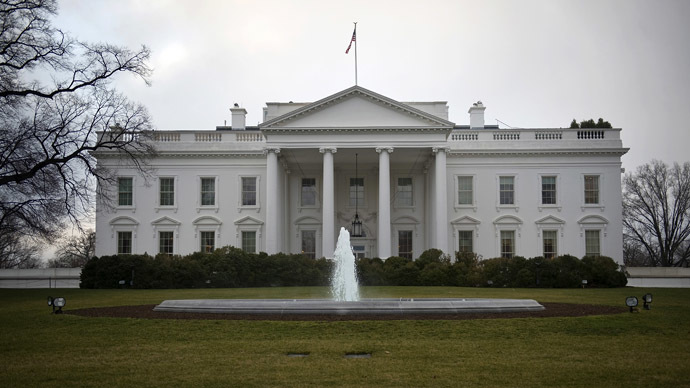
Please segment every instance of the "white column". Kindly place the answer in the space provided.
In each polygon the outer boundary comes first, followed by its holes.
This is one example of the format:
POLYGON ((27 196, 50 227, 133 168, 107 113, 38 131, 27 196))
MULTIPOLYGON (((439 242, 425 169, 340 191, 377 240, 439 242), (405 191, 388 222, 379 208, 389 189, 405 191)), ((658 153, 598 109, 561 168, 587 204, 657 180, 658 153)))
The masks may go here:
POLYGON ((278 155, 280 152, 280 148, 266 148, 265 152, 267 156, 266 193, 266 253, 273 254, 280 252, 280 221, 279 223, 281 209, 280 202, 280 193, 279 168, 278 155))
POLYGON ((322 207, 323 212, 322 225, 322 255, 325 257, 333 257, 335 249, 335 227, 334 184, 334 169, 333 154, 337 152, 337 148, 320 148, 319 150, 323 155, 323 174, 322 207))
POLYGON ((378 218, 378 258, 385 259, 391 256, 391 230, 390 207, 390 160, 389 155, 393 152, 393 148, 389 148, 377 147, 375 152, 379 153, 379 185, 378 218))
POLYGON ((435 206, 434 213, 435 211, 434 230, 435 236, 434 247, 448 253, 448 246, 447 197, 447 192, 446 187, 447 183, 446 172, 446 157, 447 147, 434 147, 432 150, 435 155, 435 170, 434 179, 435 187, 434 194, 435 206))

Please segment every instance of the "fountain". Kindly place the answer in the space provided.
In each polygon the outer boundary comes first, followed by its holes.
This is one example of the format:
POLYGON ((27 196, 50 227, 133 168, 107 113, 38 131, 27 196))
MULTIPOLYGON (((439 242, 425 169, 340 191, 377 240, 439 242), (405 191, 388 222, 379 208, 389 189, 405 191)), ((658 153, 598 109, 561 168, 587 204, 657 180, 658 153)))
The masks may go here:
POLYGON ((350 234, 345 228, 341 227, 339 236, 334 255, 335 267, 331 280, 331 293, 334 301, 359 301, 359 288, 355 270, 355 259, 350 242, 350 234))
POLYGON ((534 300, 520 299, 440 298, 392 298, 360 299, 355 270, 355 259, 350 243, 350 236, 346 228, 341 228, 334 255, 335 266, 331 282, 332 299, 216 299, 194 300, 166 300, 155 307, 153 311, 204 313, 294 315, 426 315, 439 314, 484 313, 517 312, 542 311, 544 307, 534 300))

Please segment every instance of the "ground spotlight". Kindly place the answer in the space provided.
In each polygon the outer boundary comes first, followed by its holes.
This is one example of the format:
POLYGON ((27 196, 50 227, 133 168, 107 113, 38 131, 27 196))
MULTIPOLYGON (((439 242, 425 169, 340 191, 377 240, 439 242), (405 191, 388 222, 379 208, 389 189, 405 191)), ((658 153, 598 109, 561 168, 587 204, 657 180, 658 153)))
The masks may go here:
POLYGON ((652 301, 652 294, 650 293, 646 293, 648 294, 643 295, 642 300, 643 298, 643 308, 646 310, 650 310, 652 301))
POLYGON ((625 302, 628 307, 630 308, 630 313, 631 311, 631 314, 638 305, 638 301, 637 297, 631 296, 629 297, 627 297, 625 302))
POLYGON ((61 314, 63 313, 62 308, 66 305, 66 301, 64 297, 58 297, 54 298, 50 296, 49 296, 47 300, 47 304, 52 307, 54 315, 55 314, 61 314), (57 306, 57 311, 56 309, 57 306))

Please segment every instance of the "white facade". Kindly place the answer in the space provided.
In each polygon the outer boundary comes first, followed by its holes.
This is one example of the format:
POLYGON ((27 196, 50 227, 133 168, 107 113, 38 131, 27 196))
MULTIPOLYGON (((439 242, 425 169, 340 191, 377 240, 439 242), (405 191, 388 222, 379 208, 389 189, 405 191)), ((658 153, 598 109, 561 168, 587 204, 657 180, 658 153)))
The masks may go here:
POLYGON ((363 223, 364 236, 351 238, 357 254, 369 257, 411 256, 416 259, 425 249, 438 248, 450 254, 461 249, 472 250, 486 258, 513 255, 528 257, 568 254, 581 257, 588 253, 607 255, 622 264, 621 156, 628 150, 622 146, 619 129, 502 129, 484 124, 484 106, 479 102, 470 107, 470 125, 457 125, 449 121, 446 102, 402 103, 357 86, 312 103, 266 103, 264 122, 257 127, 245 127, 244 108, 232 108, 232 127, 220 127, 213 131, 158 131, 153 138, 159 154, 151 163, 155 170, 148 181, 120 163, 117 154, 96 153, 100 165, 114 169, 121 181, 113 188, 114 208, 98 207, 96 255, 172 252, 179 255, 229 245, 252 251, 306 253, 319 257, 332 255, 340 226, 350 229, 356 211, 363 223))

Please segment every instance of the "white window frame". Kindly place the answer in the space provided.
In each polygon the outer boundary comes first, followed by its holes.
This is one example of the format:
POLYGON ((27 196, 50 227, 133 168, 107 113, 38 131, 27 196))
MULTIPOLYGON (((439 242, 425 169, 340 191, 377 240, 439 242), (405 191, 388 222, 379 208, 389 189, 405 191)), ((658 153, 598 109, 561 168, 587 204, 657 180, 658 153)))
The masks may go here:
POLYGON ((519 210, 519 196, 518 194, 519 178, 518 174, 514 173, 501 173, 496 175, 496 210, 499 211, 502 209, 514 209, 517 213, 519 210), (513 177, 513 204, 501 204, 500 195, 501 192, 500 187, 500 177, 513 177))
POLYGON ((250 216, 246 216, 239 220, 235 221, 236 228, 235 231, 235 242, 234 246, 238 248, 242 249, 242 231, 252 231, 256 232, 256 253, 262 252, 263 246, 263 239, 262 235, 263 227, 263 222, 255 218, 250 216))
POLYGON ((594 214, 590 214, 581 218, 578 222, 580 229, 580 238, 582 250, 581 256, 585 256, 586 252, 586 230, 599 230, 600 257, 606 255, 604 251, 605 243, 607 239, 607 230, 609 222, 605 217, 594 214))
POLYGON ((538 176, 538 194, 539 202, 538 209, 540 212, 545 210, 549 210, 556 209, 559 213, 562 209, 561 200, 561 179, 560 174, 556 173, 539 173, 538 176), (546 177, 556 177, 556 204, 543 204, 542 190, 543 178, 546 177))
POLYGON ((157 212, 160 210, 173 210, 176 214, 178 207, 178 177, 173 175, 167 175, 163 176, 159 176, 157 179, 157 185, 158 189, 156 201, 157 207, 156 205, 155 211, 157 212), (162 205, 160 201, 161 191, 161 178, 166 178, 173 179, 173 205, 162 205))
POLYGON ((201 232, 215 232, 214 250, 221 246, 221 231, 222 221, 214 216, 207 215, 199 217, 192 222, 194 226, 195 248, 194 252, 198 252, 201 251, 201 232), (195 250, 199 247, 199 251, 195 250))
POLYGON ((128 209, 135 210, 136 208, 136 176, 132 175, 119 175, 116 179, 115 189, 116 193, 116 201, 115 199, 116 204, 115 208, 119 210, 130 210, 128 209), (132 181, 132 205, 119 205, 119 182, 120 178, 130 178, 132 181))
POLYGON ((117 254, 118 248, 118 232, 132 232, 132 254, 136 254, 134 253, 137 252, 137 232, 139 223, 134 219, 130 217, 126 216, 120 216, 111 220, 109 223, 111 230, 111 238, 114 242, 115 254, 117 254))
POLYGON ((197 213, 201 210, 213 210, 218 213, 219 203, 219 177, 211 175, 200 175, 197 179, 197 213), (214 179, 214 205, 202 205, 202 179, 214 179))
POLYGON ((178 243, 179 235, 179 227, 181 223, 178 221, 166 216, 165 216, 151 222, 153 229, 153 238, 156 245, 156 252, 160 253, 159 252, 160 244, 159 238, 160 238, 159 232, 163 231, 164 232, 173 232, 173 254, 177 254, 178 250, 179 242, 178 243))
POLYGON ((546 257, 546 252, 544 252, 545 237, 544 234, 546 232, 554 232, 555 234, 555 250, 553 258, 560 256, 559 255, 559 249, 560 245, 559 238, 559 230, 556 229, 546 228, 541 231, 541 237, 542 255, 545 259, 546 257))
POLYGON ((476 200, 477 184, 477 178, 476 174, 455 174, 454 177, 454 209, 471 209, 476 212, 477 210, 476 200), (470 177, 472 182, 472 200, 470 204, 459 204, 459 177, 470 177))
POLYGON ((316 250, 315 254, 317 258, 323 257, 322 250, 322 230, 321 221, 314 217, 308 216, 304 216, 296 220, 294 224, 296 226, 295 231, 296 229, 295 239, 293 243, 293 252, 300 253, 301 251, 301 232, 304 230, 316 230, 316 244, 315 248, 316 250))
POLYGON ((354 177, 356 176, 352 175, 347 177, 346 185, 347 193, 346 202, 347 200, 347 208, 352 209, 358 208, 363 209, 367 208, 367 180, 366 176, 354 177), (363 186, 363 192, 362 201, 358 201, 357 206, 350 203, 350 180, 356 178, 361 178, 363 183, 362 188, 363 186))
POLYGON ((513 234, 513 248, 512 257, 510 258, 514 258, 519 255, 518 254, 517 242, 518 240, 518 234, 516 229, 504 228, 506 229, 501 229, 498 234, 498 255, 497 257, 503 258, 502 243, 502 234, 505 232, 512 232, 513 234))
POLYGON ((598 238, 599 251, 598 255, 593 257, 597 257, 604 256, 602 250, 603 252, 603 233, 602 229, 596 228, 586 228, 584 231, 584 255, 582 256, 587 256, 587 232, 597 232, 598 238))
POLYGON ((131 255, 135 253, 134 247, 135 235, 134 231, 130 230, 117 230, 115 234, 116 236, 116 254, 119 255, 131 255), (130 252, 128 253, 121 253, 119 247, 120 249, 120 244, 119 246, 120 241, 119 237, 121 233, 130 233, 130 252))
POLYGON ((217 249, 218 247, 218 243, 219 237, 217 231, 210 228, 202 227, 197 232, 198 236, 197 241, 197 247, 200 250, 195 252, 207 253, 211 253, 217 249), (211 252, 207 252, 204 250, 202 250, 202 244, 201 246, 202 238, 202 234, 204 234, 205 233, 212 233, 212 234, 214 238, 213 250, 211 252))
POLYGON ((587 172, 581 174, 579 188, 580 186, 581 209, 583 212, 587 210, 595 209, 599 209, 603 212, 605 209, 603 194, 604 180, 604 174, 599 172, 587 172), (585 204, 585 176, 598 176, 598 203, 594 204, 585 204))
POLYGON ((320 181, 318 177, 312 176, 301 176, 298 180, 298 201, 299 199, 298 208, 301 209, 316 209, 320 208, 320 200, 319 196, 320 190, 320 181), (314 179, 315 183, 314 188, 315 201, 314 205, 303 205, 302 196, 303 192, 302 191, 302 187, 303 179, 314 179))
POLYGON ((463 232, 469 232, 471 236, 472 246, 472 251, 469 253, 476 253, 476 237, 475 239, 476 230, 474 229, 460 228, 461 229, 456 229, 455 234, 456 238, 455 247, 459 249, 454 249, 455 252, 460 252, 460 233, 463 232))
POLYGON ((163 254, 160 250, 160 233, 163 232, 168 232, 172 233, 173 238, 172 239, 172 252, 169 254, 173 255, 177 253, 177 239, 176 234, 177 234, 175 230, 168 228, 161 228, 156 230, 156 234, 155 241, 157 250, 157 254, 163 254))
POLYGON ((411 255, 410 259, 416 259, 415 254, 415 228, 407 228, 404 226, 400 226, 402 227, 397 228, 395 237, 396 241, 397 252, 396 256, 403 257, 400 254, 400 232, 410 232, 410 236, 412 252, 411 250, 410 255, 411 255))
MULTIPOLYGON (((238 196, 238 209, 241 213, 242 210, 255 210, 258 212, 261 208, 261 176, 254 174, 244 174, 238 176, 238 190, 237 188, 238 196), (243 205, 243 178, 255 178, 256 188, 256 201, 255 205, 243 205)), ((300 182, 301 185, 301 179, 300 182)))
POLYGON ((314 258, 318 258, 317 253, 318 248, 317 244, 318 238, 318 230, 316 227, 312 228, 308 228, 304 228, 299 230, 298 235, 299 233, 299 247, 300 253, 304 255, 305 252, 302 249, 304 245, 304 232, 313 232, 314 234, 314 258))
POLYGON ((452 221, 451 222, 453 229, 453 236, 454 242, 453 247, 453 251, 456 251, 455 248, 459 248, 459 231, 472 231, 473 237, 473 248, 476 253, 480 227, 481 222, 477 219, 466 215, 452 221))
POLYGON ((394 209, 414 209, 416 204, 416 200, 415 189, 416 185, 415 184, 416 178, 412 175, 397 175, 393 177, 393 182, 395 185, 395 191, 393 205, 394 209), (411 204, 400 204, 398 194, 399 193, 398 186, 399 188, 398 181, 400 178, 407 179, 411 179, 411 204))
POLYGON ((496 240, 496 249, 497 257, 502 257, 501 252, 501 231, 515 231, 515 248, 514 256, 518 256, 522 250, 522 243, 521 234, 523 222, 521 219, 513 215, 501 215, 493 221, 496 240))

